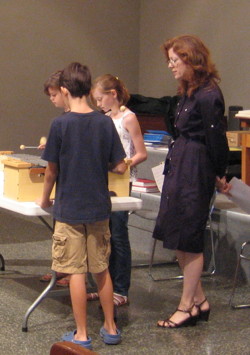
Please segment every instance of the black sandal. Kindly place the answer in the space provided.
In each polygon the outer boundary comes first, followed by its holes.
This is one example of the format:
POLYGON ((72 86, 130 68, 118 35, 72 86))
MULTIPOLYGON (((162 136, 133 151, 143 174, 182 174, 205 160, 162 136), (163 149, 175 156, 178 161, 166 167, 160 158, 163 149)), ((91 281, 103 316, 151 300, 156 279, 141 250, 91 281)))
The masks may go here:
POLYGON ((176 310, 168 319, 164 320, 163 321, 162 326, 158 321, 157 325, 158 327, 165 328, 170 328, 168 329, 177 328, 191 326, 195 326, 197 321, 198 315, 193 316, 191 313, 192 310, 195 305, 195 304, 187 310, 182 310, 178 308, 176 310), (179 323, 176 323, 170 320, 174 313, 178 312, 177 311, 190 314, 189 315, 189 317, 183 321, 179 323))
POLYGON ((201 310, 201 306, 207 301, 207 298, 206 298, 199 304, 195 304, 195 305, 198 309, 198 320, 203 321, 208 321, 209 319, 210 312, 210 308, 207 310, 201 310))

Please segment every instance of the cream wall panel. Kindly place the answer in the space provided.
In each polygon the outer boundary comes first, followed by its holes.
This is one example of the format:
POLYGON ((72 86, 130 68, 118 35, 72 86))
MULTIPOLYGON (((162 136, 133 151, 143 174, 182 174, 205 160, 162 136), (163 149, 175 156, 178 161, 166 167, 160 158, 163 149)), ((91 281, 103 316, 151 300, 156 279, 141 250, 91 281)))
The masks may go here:
POLYGON ((139 92, 144 95, 158 97, 166 95, 173 95, 176 91, 176 83, 169 72, 165 63, 165 59, 159 48, 162 43, 170 37, 182 34, 195 34, 202 38, 210 49, 214 60, 220 73, 222 80, 221 85, 225 98, 227 108, 231 105, 241 105, 246 109, 250 109, 250 73, 249 69, 250 57, 250 23, 249 19, 250 7, 250 0, 176 0, 141 0, 140 46, 139 92))
POLYGON ((31 146, 38 144, 40 137, 47 135, 51 119, 60 113, 60 110, 56 110, 43 93, 43 83, 52 72, 63 67, 73 61, 79 61, 90 66, 93 77, 109 72, 123 78, 131 92, 138 92, 138 77, 139 27, 139 1, 127 0, 0 0, 0 37, 1 49, 0 53, 1 71, 0 112, 1 121, 0 140, 0 150, 13 150, 18 151, 20 144, 31 146))

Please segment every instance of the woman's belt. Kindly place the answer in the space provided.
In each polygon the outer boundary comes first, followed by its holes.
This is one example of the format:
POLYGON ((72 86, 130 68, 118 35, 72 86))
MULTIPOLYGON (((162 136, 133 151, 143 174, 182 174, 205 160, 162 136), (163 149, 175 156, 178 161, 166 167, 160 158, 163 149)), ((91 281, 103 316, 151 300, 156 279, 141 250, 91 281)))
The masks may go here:
POLYGON ((201 143, 205 145, 206 143, 205 137, 204 136, 200 136, 196 135, 191 136, 187 134, 183 134, 183 133, 179 136, 181 136, 189 140, 201 143))

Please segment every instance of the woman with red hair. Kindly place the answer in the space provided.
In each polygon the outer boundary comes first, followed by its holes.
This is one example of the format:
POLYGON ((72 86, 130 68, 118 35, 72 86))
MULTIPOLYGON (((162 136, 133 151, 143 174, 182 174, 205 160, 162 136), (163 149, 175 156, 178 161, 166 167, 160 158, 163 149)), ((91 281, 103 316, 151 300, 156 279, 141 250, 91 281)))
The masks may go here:
POLYGON ((165 175, 159 212, 154 230, 153 237, 162 240, 165 248, 176 250, 176 255, 183 274, 183 289, 180 302, 175 312, 167 319, 158 321, 158 326, 165 328, 175 328, 195 325, 198 319, 208 321, 210 310, 210 306, 202 288, 200 279, 203 268, 203 258, 204 234, 208 217, 210 202, 217 184, 221 189, 227 188, 225 177, 228 155, 228 146, 225 133, 226 127, 224 120, 224 99, 218 84, 220 79, 214 64, 211 60, 209 50, 197 36, 183 35, 166 41, 163 46, 168 65, 179 84, 178 89, 180 100, 177 106, 174 126, 176 136, 170 147, 165 163, 164 174, 165 175))

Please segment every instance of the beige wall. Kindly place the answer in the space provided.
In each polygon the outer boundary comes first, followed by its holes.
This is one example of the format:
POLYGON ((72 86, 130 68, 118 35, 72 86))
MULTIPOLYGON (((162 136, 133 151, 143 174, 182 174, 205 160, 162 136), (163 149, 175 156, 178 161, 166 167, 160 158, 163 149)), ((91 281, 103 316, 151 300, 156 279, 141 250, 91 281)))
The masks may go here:
POLYGON ((63 67, 72 61, 79 61, 89 65, 94 77, 108 71, 122 78, 131 92, 156 97, 176 94, 176 83, 167 69, 160 46, 166 38, 185 33, 191 33, 200 36, 209 47, 222 77, 221 85, 226 101, 226 106, 238 104, 250 109, 249 91, 250 81, 249 67, 250 59, 250 0, 244 0, 36 0, 0 0, 0 57, 1 69, 0 114, 1 125, 0 134, 0 150, 11 149, 18 153, 20 144, 31 145, 38 144, 40 137, 47 134, 51 119, 61 112, 53 107, 43 93, 43 83, 52 72, 63 67))
POLYGON ((176 91, 176 83, 168 69, 165 63, 165 59, 159 48, 162 43, 167 39, 177 35, 186 34, 194 34, 202 38, 209 48, 213 59, 216 64, 222 79, 221 86, 225 97, 226 107, 226 114, 229 106, 234 105, 241 105, 246 109, 250 109, 250 72, 249 68, 250 58, 250 22, 249 18, 250 10, 250 0, 245 0, 141 0, 140 46, 139 81, 139 92, 144 95, 160 97, 166 95, 173 95, 176 91))
POLYGON ((139 26, 139 1, 127 0, 0 0, 0 55, 1 70, 0 115, 1 124, 0 135, 0 150, 11 149, 19 153, 19 144, 32 145, 38 144, 40 137, 47 134, 51 119, 60 113, 52 105, 43 93, 43 83, 52 72, 63 67, 72 61, 79 61, 88 65, 92 72, 93 78, 108 71, 124 79, 131 92, 138 92, 138 74, 139 26))

